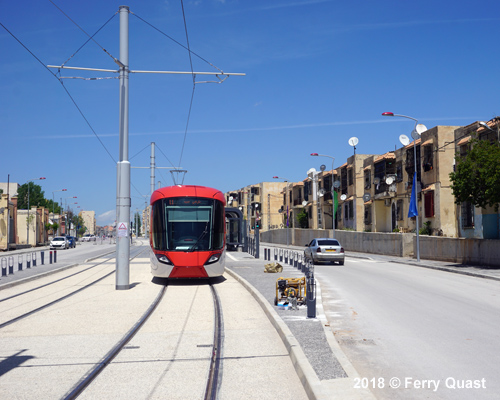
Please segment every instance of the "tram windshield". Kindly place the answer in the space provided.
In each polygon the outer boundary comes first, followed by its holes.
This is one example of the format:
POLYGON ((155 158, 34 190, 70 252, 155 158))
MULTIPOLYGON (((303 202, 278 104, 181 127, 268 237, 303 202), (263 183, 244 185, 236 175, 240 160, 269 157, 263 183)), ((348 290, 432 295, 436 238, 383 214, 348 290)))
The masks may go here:
POLYGON ((224 248, 224 226, 225 220, 223 204, 218 200, 203 198, 183 197, 181 198, 170 198, 157 201, 153 206, 153 215, 152 236, 154 249, 166 251, 204 251, 224 248))

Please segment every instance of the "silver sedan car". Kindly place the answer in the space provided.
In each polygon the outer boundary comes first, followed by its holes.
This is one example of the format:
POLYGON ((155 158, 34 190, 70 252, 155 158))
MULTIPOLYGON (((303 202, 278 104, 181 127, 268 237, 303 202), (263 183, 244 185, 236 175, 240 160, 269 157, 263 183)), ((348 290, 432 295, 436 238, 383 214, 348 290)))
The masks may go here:
POLYGON ((313 263, 326 262, 337 262, 341 265, 343 265, 345 260, 345 254, 344 249, 338 241, 337 239, 325 238, 315 238, 308 244, 306 246, 304 253, 305 259, 311 259, 313 263))

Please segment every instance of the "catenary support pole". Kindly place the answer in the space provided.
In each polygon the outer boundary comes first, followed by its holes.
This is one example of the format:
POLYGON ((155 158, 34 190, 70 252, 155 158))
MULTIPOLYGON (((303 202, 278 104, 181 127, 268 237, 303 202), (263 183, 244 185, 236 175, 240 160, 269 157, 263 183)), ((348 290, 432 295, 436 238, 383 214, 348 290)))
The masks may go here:
POLYGON ((116 207, 117 215, 117 248, 116 271, 116 290, 128 290, 130 286, 129 283, 129 267, 130 245, 129 237, 130 233, 130 208, 131 204, 130 193, 130 164, 128 160, 128 86, 129 72, 128 68, 129 64, 128 55, 128 28, 129 6, 119 6, 120 24, 120 54, 119 97, 119 161, 117 167, 117 203, 116 207))

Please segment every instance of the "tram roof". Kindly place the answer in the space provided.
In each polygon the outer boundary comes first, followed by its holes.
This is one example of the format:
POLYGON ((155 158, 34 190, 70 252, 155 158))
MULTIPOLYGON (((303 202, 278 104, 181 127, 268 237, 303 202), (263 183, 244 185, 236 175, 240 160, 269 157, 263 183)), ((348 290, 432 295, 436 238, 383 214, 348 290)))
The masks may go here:
POLYGON ((218 200, 226 204, 224 194, 220 190, 208 187, 203 186, 191 185, 176 185, 161 188, 154 191, 151 197, 150 203, 152 204, 160 199, 174 197, 192 197, 213 198, 218 200))

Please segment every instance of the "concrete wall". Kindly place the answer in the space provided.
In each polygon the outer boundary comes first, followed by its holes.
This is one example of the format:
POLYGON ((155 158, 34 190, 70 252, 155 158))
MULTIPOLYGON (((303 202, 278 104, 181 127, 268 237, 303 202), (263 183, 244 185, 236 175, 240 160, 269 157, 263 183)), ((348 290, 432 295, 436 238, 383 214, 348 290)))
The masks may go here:
MULTIPOLYGON (((454 238, 420 235, 420 258, 481 266, 500 267, 500 240, 454 238)), ((411 233, 379 233, 336 230, 335 235, 346 251, 354 251, 404 257, 410 257, 416 254, 416 235, 411 233)), ((332 230, 294 229, 290 229, 290 245, 304 246, 316 237, 332 237, 332 230)), ((260 241, 286 245, 286 229, 279 229, 261 233, 260 241)))

